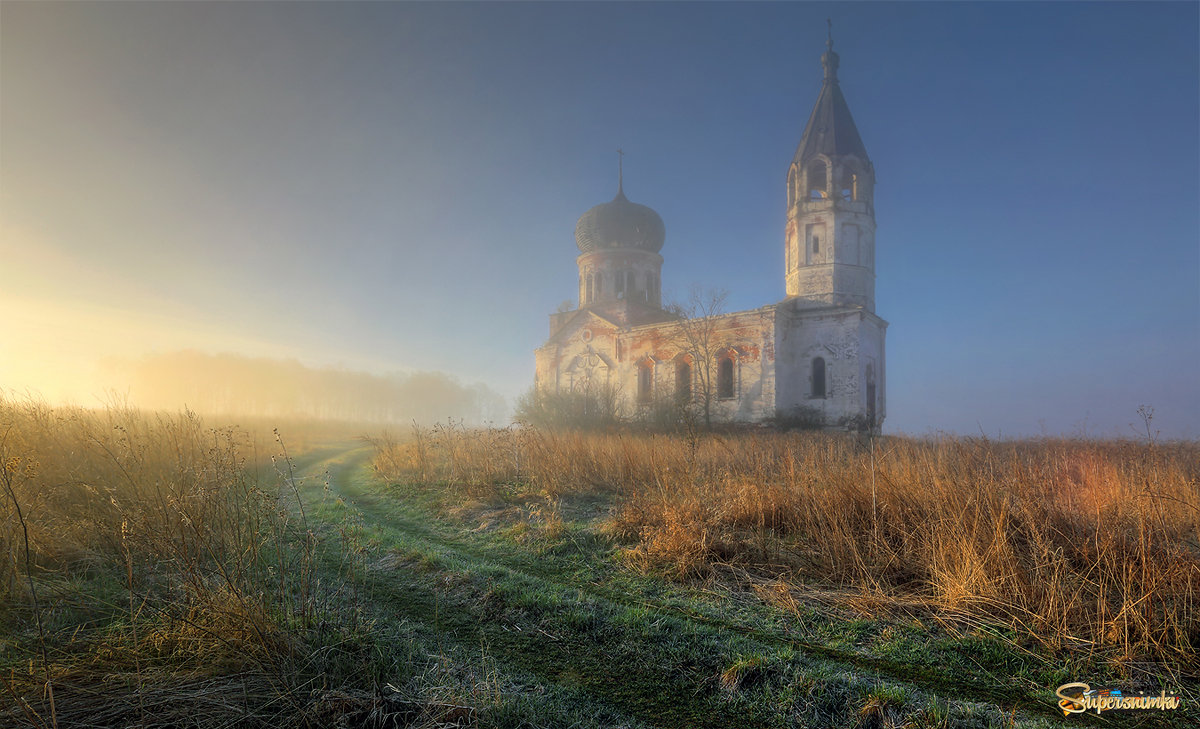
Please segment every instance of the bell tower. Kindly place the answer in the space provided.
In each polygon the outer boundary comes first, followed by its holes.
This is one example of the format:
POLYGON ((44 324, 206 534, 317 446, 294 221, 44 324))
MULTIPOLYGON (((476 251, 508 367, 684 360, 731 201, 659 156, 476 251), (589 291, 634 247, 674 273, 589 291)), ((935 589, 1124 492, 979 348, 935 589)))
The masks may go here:
POLYGON ((786 294, 797 309, 831 306, 857 306, 874 313, 875 265, 875 221, 873 205, 874 170, 839 85, 837 74, 839 62, 830 34, 826 52, 820 57, 824 72, 823 85, 788 172, 787 181, 788 214, 785 241, 786 294))

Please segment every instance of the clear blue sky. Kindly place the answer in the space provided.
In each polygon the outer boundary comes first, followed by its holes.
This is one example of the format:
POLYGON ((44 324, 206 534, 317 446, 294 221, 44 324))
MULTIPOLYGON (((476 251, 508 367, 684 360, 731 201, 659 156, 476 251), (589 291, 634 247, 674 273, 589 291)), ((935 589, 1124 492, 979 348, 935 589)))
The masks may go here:
POLYGON ((0 387, 31 388, 88 401, 93 358, 191 347, 374 370, 443 370, 513 396, 532 384, 533 350, 547 335, 547 315, 576 292, 574 226, 579 214, 615 193, 616 147, 626 150, 626 193, 658 211, 666 222, 664 293, 684 293, 692 283, 727 288, 730 309, 753 308, 782 298, 786 171, 820 86, 826 17, 833 17, 842 86, 877 172, 877 312, 888 321, 888 432, 1128 434, 1139 404, 1152 404, 1164 435, 1200 437, 1200 229, 1198 4, 1194 3, 772 3, 766 4, 2 3, 0 16, 0 387))

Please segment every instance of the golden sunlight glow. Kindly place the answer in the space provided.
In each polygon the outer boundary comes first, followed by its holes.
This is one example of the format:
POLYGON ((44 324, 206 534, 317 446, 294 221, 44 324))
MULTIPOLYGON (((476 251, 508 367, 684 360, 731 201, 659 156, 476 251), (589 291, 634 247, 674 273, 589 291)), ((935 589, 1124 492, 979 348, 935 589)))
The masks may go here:
POLYGON ((4 284, 0 294, 0 391, 21 394, 30 393, 54 403, 95 404, 113 392, 124 392, 130 383, 113 380, 111 368, 103 368, 105 361, 185 349, 208 351, 237 351, 259 356, 295 357, 298 353, 278 344, 237 330, 239 326, 207 321, 186 315, 177 305, 135 287, 136 276, 118 276, 69 254, 35 230, 6 223, 0 224, 0 259, 5 262, 4 284))
POLYGON ((21 393, 28 390, 53 402, 73 402, 85 405, 93 404, 109 390, 123 390, 129 383, 111 381, 102 375, 101 364, 106 359, 135 357, 148 352, 163 352, 188 348, 217 351, 234 350, 272 356, 286 356, 291 354, 268 342, 220 331, 214 326, 182 321, 172 316, 96 304, 27 296, 15 296, 4 292, 0 294, 0 310, 12 313, 0 320, 0 381, 4 389, 21 393))

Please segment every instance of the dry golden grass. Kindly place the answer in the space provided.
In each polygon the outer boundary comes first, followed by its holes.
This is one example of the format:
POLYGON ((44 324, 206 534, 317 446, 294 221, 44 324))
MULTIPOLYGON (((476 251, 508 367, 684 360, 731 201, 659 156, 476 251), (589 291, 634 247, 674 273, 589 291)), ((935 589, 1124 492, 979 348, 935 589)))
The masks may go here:
MULTIPOLYGON (((6 613, 5 660, 29 667, 28 675, 8 674, 0 707, 11 697, 18 705, 0 718, 24 714, 33 724, 51 726, 70 717, 71 706, 54 700, 53 686, 121 672, 134 678, 138 703, 158 689, 147 688, 152 677, 183 670, 199 676, 244 671, 279 677, 299 642, 282 624, 310 625, 318 607, 310 593, 313 564, 305 533, 286 501, 296 496, 282 467, 278 475, 271 462, 281 445, 237 428, 208 428, 194 414, 154 415, 115 405, 101 410, 54 408, 35 401, 0 399, 0 600, 12 609, 6 613), (43 706, 40 720, 14 687, 38 684, 43 706)), ((73 692, 75 703, 91 694, 73 692)))
POLYGON ((629 561, 645 569, 665 569, 681 576, 703 574, 717 563, 735 563, 796 585, 807 581, 853 589, 856 594, 1001 620, 1052 646, 1088 646, 1118 657, 1190 658, 1200 647, 1200 444, 1070 440, 994 441, 976 438, 886 438, 873 441, 844 435, 755 433, 693 437, 653 434, 553 433, 527 429, 472 431, 443 427, 402 442, 382 441, 375 465, 387 478, 452 482, 476 496, 500 483, 520 483, 549 497, 600 491, 617 495, 619 504, 610 529, 633 545, 624 552, 629 561))
POLYGON ((76 408, 51 408, 39 403, 0 400, 0 459, 3 463, 4 506, 0 514, 0 535, 4 549, 0 588, 8 595, 21 590, 27 559, 37 574, 68 574, 115 563, 122 566, 122 582, 134 581, 148 591, 167 590, 186 603, 208 595, 241 598, 249 584, 261 584, 267 567, 262 560, 264 544, 283 529, 276 494, 262 489, 247 459, 260 447, 243 431, 233 428, 207 429, 195 415, 156 416, 121 407, 95 411, 76 408))

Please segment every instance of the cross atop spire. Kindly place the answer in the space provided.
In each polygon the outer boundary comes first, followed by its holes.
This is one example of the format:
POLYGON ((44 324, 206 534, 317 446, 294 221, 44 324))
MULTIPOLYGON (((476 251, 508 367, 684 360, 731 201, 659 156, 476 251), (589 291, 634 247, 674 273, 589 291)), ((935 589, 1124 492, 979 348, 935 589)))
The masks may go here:
POLYGON ((618 196, 623 196, 623 159, 624 153, 622 149, 618 148, 617 152, 618 156, 618 165, 619 169, 618 184, 618 196))
POLYGON ((831 18, 827 18, 827 50, 821 57, 821 61, 824 72, 824 79, 826 83, 837 83, 837 73, 839 62, 838 54, 833 51, 832 28, 832 22, 831 18))

